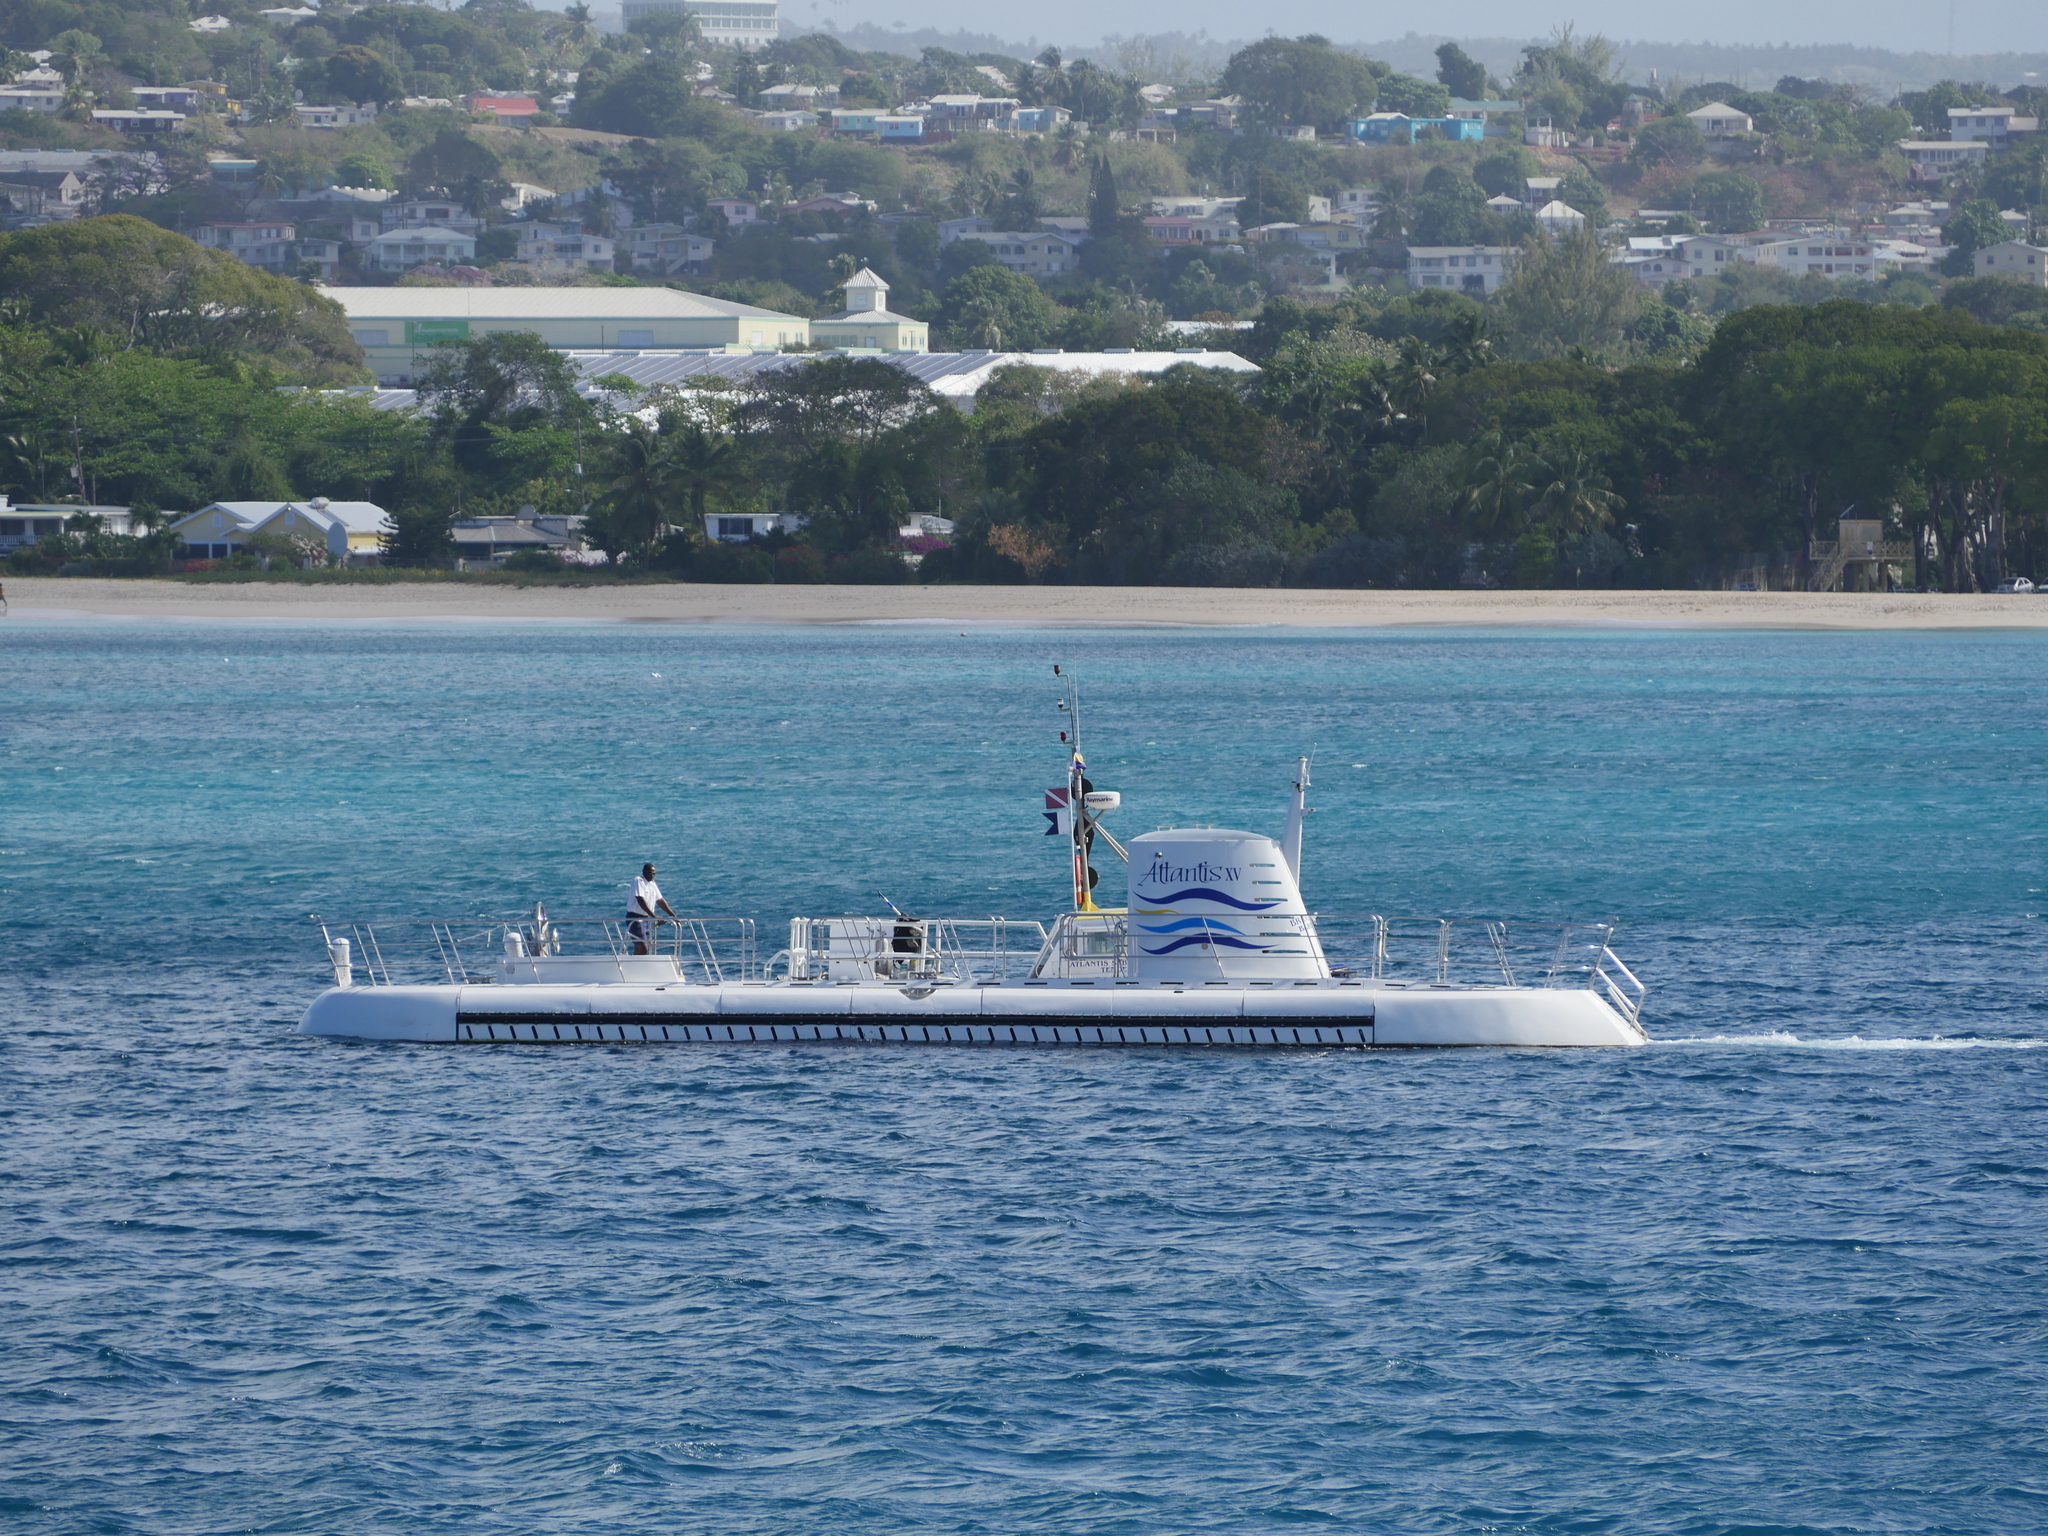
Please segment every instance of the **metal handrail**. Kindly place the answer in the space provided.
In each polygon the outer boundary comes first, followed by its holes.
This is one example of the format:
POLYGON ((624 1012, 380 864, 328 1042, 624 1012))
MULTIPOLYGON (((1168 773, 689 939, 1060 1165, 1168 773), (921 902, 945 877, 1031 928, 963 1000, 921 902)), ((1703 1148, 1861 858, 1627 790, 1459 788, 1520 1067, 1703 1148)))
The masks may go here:
MULTIPOLYGON (((437 972, 451 985, 478 985, 498 981, 500 964, 510 960, 543 964, 552 959, 629 961, 634 958, 626 918, 546 917, 543 927, 531 912, 508 918, 484 913, 470 920, 435 918, 383 918, 330 922, 314 917, 332 957, 336 940, 347 940, 368 986, 394 986, 393 965, 416 974, 437 972), (480 951, 488 958, 480 962, 472 958, 480 951)), ((647 943, 650 957, 672 959, 686 976, 694 969, 709 983, 759 980, 754 919, 740 917, 655 917, 647 943)))
POLYGON ((944 984, 1007 980, 1013 963, 1039 953, 1047 941, 1043 923, 999 918, 918 918, 845 915, 834 918, 792 918, 788 950, 779 954, 787 980, 879 981, 944 984))

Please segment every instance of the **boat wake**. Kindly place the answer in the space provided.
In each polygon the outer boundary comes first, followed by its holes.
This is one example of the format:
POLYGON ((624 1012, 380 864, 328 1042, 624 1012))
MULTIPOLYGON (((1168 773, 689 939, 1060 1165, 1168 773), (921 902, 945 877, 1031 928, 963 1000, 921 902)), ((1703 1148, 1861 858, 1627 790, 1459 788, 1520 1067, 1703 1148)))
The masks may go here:
POLYGON ((1651 1047, 1716 1046, 1811 1049, 1861 1051, 1940 1051, 1978 1049, 2028 1050, 2048 1046, 2048 1040, 1929 1037, 1887 1037, 1867 1038, 1855 1035, 1830 1039, 1805 1039, 1781 1030, 1757 1034, 1651 1038, 1651 1047))

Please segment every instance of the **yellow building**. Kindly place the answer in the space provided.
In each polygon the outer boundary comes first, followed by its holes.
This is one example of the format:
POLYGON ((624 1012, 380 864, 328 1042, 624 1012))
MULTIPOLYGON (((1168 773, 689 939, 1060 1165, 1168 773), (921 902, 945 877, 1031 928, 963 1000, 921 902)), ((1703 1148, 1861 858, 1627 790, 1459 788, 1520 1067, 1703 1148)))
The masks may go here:
POLYGON ((928 326, 923 322, 888 311, 885 300, 889 285, 870 269, 864 267, 844 284, 848 308, 841 313, 809 322, 813 343, 821 347, 892 352, 926 352, 929 348, 928 326))
POLYGON ((536 334, 552 348, 563 351, 774 350, 808 345, 812 339, 810 320, 697 294, 653 287, 462 288, 458 287, 329 287, 322 292, 344 305, 352 332, 380 383, 410 385, 432 360, 435 344, 519 331, 536 334))

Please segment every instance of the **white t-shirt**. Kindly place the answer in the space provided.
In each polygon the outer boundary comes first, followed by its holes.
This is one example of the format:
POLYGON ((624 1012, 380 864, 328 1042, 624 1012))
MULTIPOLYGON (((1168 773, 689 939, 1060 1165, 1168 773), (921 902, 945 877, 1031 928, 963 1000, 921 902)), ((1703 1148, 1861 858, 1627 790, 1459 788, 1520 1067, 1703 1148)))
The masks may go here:
POLYGON ((635 917, 652 916, 656 914, 663 899, 661 889, 655 881, 642 877, 635 879, 631 915, 635 917))

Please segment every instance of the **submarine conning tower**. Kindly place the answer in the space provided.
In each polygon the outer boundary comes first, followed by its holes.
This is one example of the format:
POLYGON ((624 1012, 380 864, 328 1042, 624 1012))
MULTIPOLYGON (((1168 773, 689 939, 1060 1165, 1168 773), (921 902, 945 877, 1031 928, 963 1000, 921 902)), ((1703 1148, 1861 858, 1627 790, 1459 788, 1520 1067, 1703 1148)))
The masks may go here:
POLYGON ((1330 974, 1292 869, 1280 844, 1268 836, 1247 832, 1207 828, 1163 830, 1135 837, 1128 846, 1128 974, 1132 979, 1186 981, 1324 980, 1330 974))

